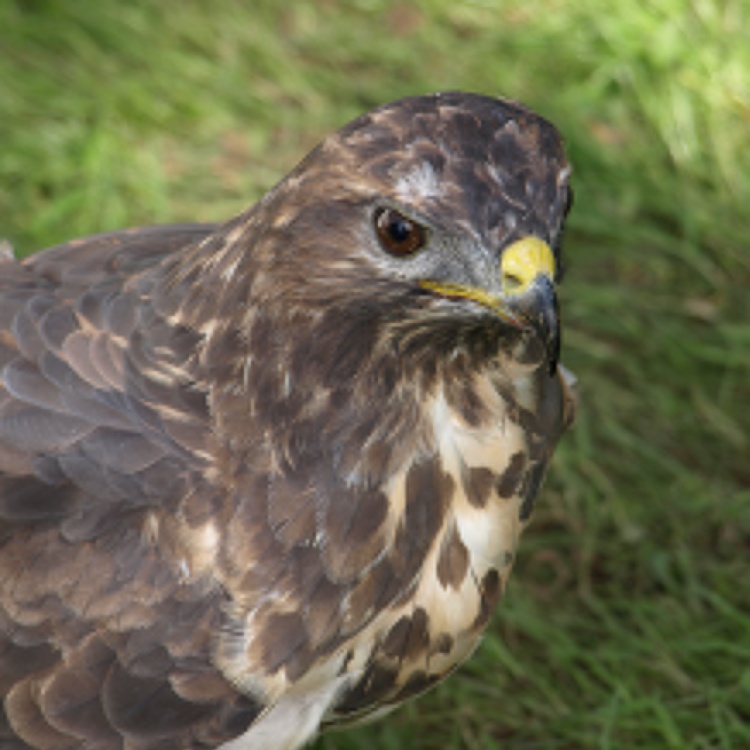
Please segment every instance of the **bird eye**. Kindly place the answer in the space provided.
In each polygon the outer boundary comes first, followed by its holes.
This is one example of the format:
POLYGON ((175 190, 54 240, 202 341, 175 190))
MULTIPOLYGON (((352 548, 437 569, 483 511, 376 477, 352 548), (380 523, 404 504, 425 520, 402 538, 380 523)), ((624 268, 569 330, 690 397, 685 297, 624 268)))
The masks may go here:
POLYGON ((375 228, 380 242, 383 247, 389 254, 397 256, 404 256, 412 254, 425 245, 426 233, 423 227, 409 219, 394 209, 386 208, 380 208, 376 213, 374 219, 375 228))

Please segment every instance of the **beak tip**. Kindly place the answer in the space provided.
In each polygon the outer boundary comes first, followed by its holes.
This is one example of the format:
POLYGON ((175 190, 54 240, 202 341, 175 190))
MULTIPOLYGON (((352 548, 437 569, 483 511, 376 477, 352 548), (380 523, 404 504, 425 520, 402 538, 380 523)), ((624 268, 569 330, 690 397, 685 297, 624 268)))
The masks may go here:
POLYGON ((559 339, 557 344, 548 355, 548 359, 549 371, 550 376, 554 376, 556 374, 560 356, 560 352, 559 339))

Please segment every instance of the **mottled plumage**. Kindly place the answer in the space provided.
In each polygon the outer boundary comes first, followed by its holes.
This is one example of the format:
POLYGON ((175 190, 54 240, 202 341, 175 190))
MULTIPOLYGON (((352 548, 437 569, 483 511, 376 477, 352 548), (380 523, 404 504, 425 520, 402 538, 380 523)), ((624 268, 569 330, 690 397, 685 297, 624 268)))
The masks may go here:
POLYGON ((553 286, 560 274, 559 240, 569 201, 568 168, 555 128, 518 104, 465 93, 408 98, 364 115, 328 139, 253 208, 222 225, 184 225, 129 230, 72 241, 20 262, 0 254, 0 697, 0 746, 5 750, 197 750, 218 747, 248 750, 292 750, 324 727, 388 709, 440 680, 472 652, 505 585, 520 535, 556 443, 572 416, 569 392, 557 363, 558 336, 553 286))

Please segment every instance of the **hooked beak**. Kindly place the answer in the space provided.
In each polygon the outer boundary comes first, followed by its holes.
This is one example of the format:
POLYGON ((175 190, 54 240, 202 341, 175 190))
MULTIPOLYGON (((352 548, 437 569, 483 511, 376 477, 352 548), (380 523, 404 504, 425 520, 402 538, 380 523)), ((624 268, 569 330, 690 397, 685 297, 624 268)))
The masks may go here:
POLYGON ((504 250, 501 260, 500 272, 502 293, 496 295, 478 287, 424 280, 419 283, 425 289, 445 297, 468 299, 490 309, 510 325, 533 332, 543 344, 551 375, 555 373, 560 353, 560 329, 558 303, 554 284, 555 272, 555 261, 553 253, 547 243, 537 237, 527 236, 515 242, 504 250))

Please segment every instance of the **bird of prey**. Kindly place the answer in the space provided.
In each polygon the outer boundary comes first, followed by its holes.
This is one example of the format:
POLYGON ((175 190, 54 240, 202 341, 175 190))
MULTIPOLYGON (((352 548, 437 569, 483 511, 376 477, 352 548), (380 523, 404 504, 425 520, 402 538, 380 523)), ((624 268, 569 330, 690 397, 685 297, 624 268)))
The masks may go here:
POLYGON ((324 141, 256 205, 222 225, 193 224, 133 229, 74 240, 20 261, 0 254, 0 746, 5 750, 287 750, 303 746, 324 728, 383 713, 442 679, 474 650, 509 576, 517 543, 555 447, 573 412, 567 374, 558 363, 560 339, 556 287, 561 275, 560 239, 570 197, 568 164, 556 128, 518 103, 473 94, 445 93, 403 99, 366 113, 324 141))

